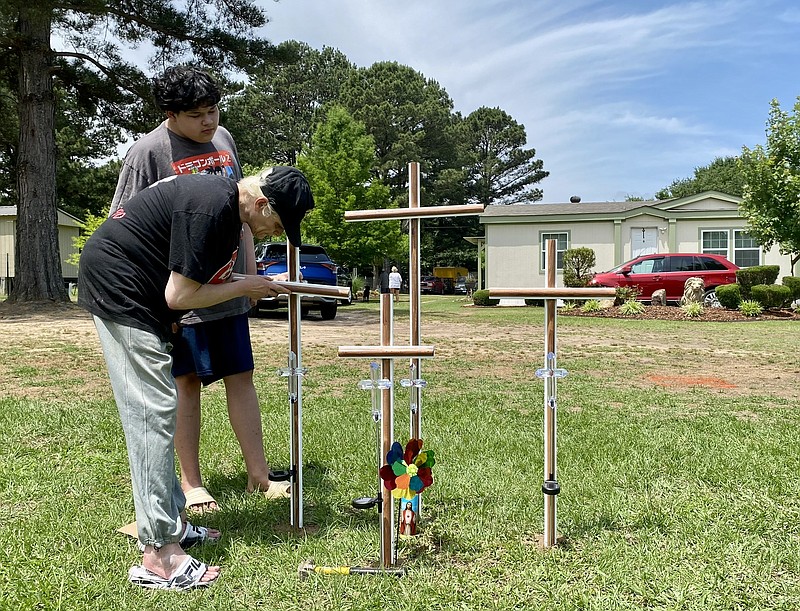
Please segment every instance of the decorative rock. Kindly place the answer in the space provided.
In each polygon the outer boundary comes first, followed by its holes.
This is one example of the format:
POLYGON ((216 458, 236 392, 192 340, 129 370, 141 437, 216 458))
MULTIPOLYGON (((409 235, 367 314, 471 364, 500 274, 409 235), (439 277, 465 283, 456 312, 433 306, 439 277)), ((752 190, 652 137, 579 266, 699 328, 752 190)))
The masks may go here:
POLYGON ((703 303, 705 288, 704 279, 697 277, 691 277, 686 280, 684 287, 684 293, 680 303, 681 306, 693 303, 703 303))
POLYGON ((666 289, 659 289, 654 291, 651 297, 651 305, 656 306, 667 306, 666 297, 666 289))

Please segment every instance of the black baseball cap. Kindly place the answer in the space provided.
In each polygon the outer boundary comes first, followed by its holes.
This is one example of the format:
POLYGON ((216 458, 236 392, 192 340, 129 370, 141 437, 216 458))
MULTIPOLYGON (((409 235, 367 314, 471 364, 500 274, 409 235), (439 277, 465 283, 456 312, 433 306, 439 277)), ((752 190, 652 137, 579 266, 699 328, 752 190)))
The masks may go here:
POLYGON ((310 187, 306 178, 297 168, 286 166, 276 166, 261 175, 262 179, 261 190, 279 216, 288 240, 295 246, 301 246, 300 223, 306 213, 314 207, 314 202, 310 187))

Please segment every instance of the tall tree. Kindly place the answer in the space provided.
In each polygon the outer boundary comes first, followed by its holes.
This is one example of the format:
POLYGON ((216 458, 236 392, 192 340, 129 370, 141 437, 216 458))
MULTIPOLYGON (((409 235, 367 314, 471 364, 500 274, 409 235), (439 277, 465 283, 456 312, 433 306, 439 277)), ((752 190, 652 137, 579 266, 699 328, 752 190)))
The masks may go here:
POLYGON ((717 191, 731 195, 742 196, 744 187, 744 177, 738 165, 738 158, 731 156, 715 158, 709 165, 695 168, 693 177, 675 180, 670 185, 654 194, 657 200, 686 197, 707 191, 717 191))
POLYGON ((543 191, 537 185, 550 174, 543 170, 543 161, 535 158, 535 148, 525 148, 527 138, 525 128, 504 111, 498 108, 481 107, 471 113, 457 127, 459 145, 463 152, 464 164, 467 174, 468 200, 486 205, 495 204, 529 203, 541 200, 543 191))
POLYGON ((364 123, 369 134, 374 138, 377 157, 376 176, 391 189, 393 199, 398 202, 407 200, 408 173, 407 164, 411 161, 419 161, 422 168, 424 186, 434 180, 442 168, 451 166, 454 152, 448 133, 453 103, 446 91, 436 82, 407 66, 394 62, 378 62, 367 68, 360 68, 352 73, 350 79, 343 85, 339 102, 345 106, 355 119, 364 123))
POLYGON ((250 82, 241 93, 229 99, 225 115, 225 125, 235 137, 240 156, 246 162, 259 167, 270 162, 295 166, 300 149, 309 144, 316 125, 324 118, 323 106, 336 99, 342 84, 356 67, 339 51, 326 46, 319 52, 305 43, 288 41, 278 45, 277 50, 285 59, 273 64, 265 65, 251 76, 250 82))
POLYGON ((3 73, 6 87, 15 92, 18 103, 19 139, 14 155, 16 162, 18 216, 16 242, 16 275, 9 301, 68 300, 61 275, 56 206, 55 78, 76 88, 91 84, 91 95, 119 109, 120 117, 135 120, 137 106, 128 103, 146 97, 147 81, 142 72, 123 58, 123 48, 133 48, 147 41, 153 45, 152 67, 178 61, 187 55, 208 65, 247 66, 257 58, 269 57, 272 47, 265 41, 254 39, 251 31, 267 22, 263 12, 253 0, 212 0, 205 2, 184 2, 165 0, 131 0, 124 2, 108 0, 5 0, 0 7, 0 37, 4 47, 3 73), (51 39, 63 42, 63 49, 51 49, 51 39))
POLYGON ((390 207, 389 189, 371 175, 375 162, 375 142, 366 132, 365 126, 353 118, 344 107, 334 105, 329 110, 324 122, 320 123, 313 137, 311 146, 306 148, 298 160, 298 166, 307 176, 315 197, 315 207, 304 222, 304 231, 314 240, 324 244, 331 257, 338 262, 353 267, 379 266, 385 258, 396 259, 406 252, 407 245, 398 221, 368 222, 344 222, 344 212, 351 210, 364 210, 390 207))
MULTIPOLYGON (((486 205, 533 202, 542 199, 542 190, 537 185, 550 174, 543 169, 543 161, 535 158, 535 148, 525 148, 527 140, 525 128, 500 108, 481 107, 462 119, 459 114, 455 117, 452 132, 458 156, 458 165, 441 172, 434 186, 434 193, 450 203, 480 203, 486 205)), ((423 235, 423 263, 426 267, 464 265, 471 269, 476 269, 475 247, 465 242, 464 237, 483 235, 483 230, 477 216, 458 217, 431 219, 423 235)))
POLYGON ((800 97, 798 97, 791 113, 782 110, 778 100, 772 100, 767 127, 767 146, 756 145, 752 150, 744 146, 739 166, 744 177, 745 186, 740 211, 748 221, 749 232, 766 248, 778 244, 781 253, 791 255, 792 267, 800 260, 800 97))

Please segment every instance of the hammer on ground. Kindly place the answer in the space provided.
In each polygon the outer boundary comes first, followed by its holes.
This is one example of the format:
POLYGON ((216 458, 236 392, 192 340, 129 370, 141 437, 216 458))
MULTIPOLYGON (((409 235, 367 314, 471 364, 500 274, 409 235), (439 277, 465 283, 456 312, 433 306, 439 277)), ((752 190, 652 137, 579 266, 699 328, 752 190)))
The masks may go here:
POLYGON ((300 579, 306 579, 310 574, 331 575, 349 575, 353 574, 374 575, 386 575, 400 577, 405 574, 405 569, 396 567, 384 568, 362 567, 338 566, 316 566, 312 559, 308 559, 301 563, 298 568, 298 575, 300 579))

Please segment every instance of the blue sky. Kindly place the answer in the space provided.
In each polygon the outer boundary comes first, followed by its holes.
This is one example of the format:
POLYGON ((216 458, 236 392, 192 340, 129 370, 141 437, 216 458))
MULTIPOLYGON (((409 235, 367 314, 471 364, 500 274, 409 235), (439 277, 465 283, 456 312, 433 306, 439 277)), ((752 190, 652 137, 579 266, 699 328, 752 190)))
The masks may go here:
POLYGON ((526 128, 529 143, 551 175, 542 182, 545 203, 565 201, 577 194, 585 201, 623 200, 629 195, 648 198, 674 180, 692 176, 695 168, 709 164, 716 156, 739 155, 742 146, 763 145, 770 100, 775 98, 789 111, 800 94, 800 4, 793 0, 703 0, 691 2, 585 0, 344 0, 266 0, 261 2, 271 21, 260 33, 275 43, 294 38, 319 49, 325 46, 337 48, 360 67, 379 61, 396 61, 411 67, 443 86, 464 116, 480 106, 500 107, 526 128))

